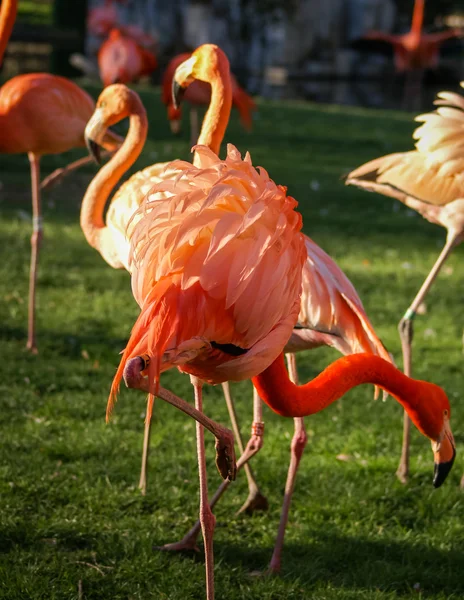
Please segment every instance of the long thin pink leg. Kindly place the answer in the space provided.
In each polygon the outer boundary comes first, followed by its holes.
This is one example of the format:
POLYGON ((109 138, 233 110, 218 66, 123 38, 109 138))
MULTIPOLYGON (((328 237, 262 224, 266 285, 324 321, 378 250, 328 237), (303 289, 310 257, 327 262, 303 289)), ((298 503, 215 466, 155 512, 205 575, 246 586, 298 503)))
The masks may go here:
MULTIPOLYGON (((237 462, 237 472, 262 448, 263 444, 264 424, 261 417, 262 411, 262 403, 256 392, 254 398, 252 434, 242 454, 237 462)), ((201 527, 199 519, 194 525, 180 541, 166 544, 162 546, 155 546, 154 550, 171 551, 198 550, 196 543, 201 527)), ((217 489, 210 502, 210 508, 212 509, 228 488, 231 481, 226 478, 217 489)))
MULTIPOLYGON (((286 526, 287 525, 290 506, 295 483, 296 476, 300 461, 307 443, 307 435, 305 429, 303 418, 294 418, 294 435, 291 444, 291 458, 285 488, 285 492, 278 532, 273 553, 267 573, 279 573, 281 566, 281 554, 283 546, 286 526)), ((289 372, 289 376, 292 382, 298 385, 298 378, 295 358, 295 354, 286 354, 289 372)))
MULTIPOLYGON (((249 493, 245 502, 238 512, 245 512, 252 515, 255 510, 268 510, 268 502, 266 498, 260 491, 251 468, 247 461, 243 466, 248 482, 249 493)), ((231 396, 229 382, 224 382, 222 386, 231 422, 235 440, 238 446, 241 456, 243 456, 245 451, 239 427, 234 403, 231 396)), ((253 409, 254 415, 253 419, 254 423, 262 423, 262 403, 255 389, 253 388, 254 394, 253 409)))
MULTIPOLYGON (((234 447, 234 439, 231 431, 207 417, 203 412, 199 411, 193 407, 187 402, 159 385, 156 396, 171 404, 200 423, 210 431, 216 437, 216 465, 222 477, 234 480, 236 476, 236 465, 234 447)), ((141 374, 145 369, 149 361, 149 357, 143 356, 137 356, 127 361, 124 370, 124 380, 127 387, 132 388, 139 389, 148 393, 150 385, 148 379, 141 374)))
MULTIPOLYGON (((144 436, 142 456, 141 473, 140 472, 139 488, 141 491, 142 495, 146 496, 147 478, 147 473, 151 430, 152 419, 145 418, 144 436)), ((149 399, 147 402, 147 409, 146 413, 148 416, 148 405, 149 399)))
POLYGON ((43 237, 40 197, 40 157, 30 152, 28 155, 30 163, 31 175, 32 198, 33 218, 32 216, 33 232, 31 238, 31 256, 30 269, 29 292, 28 321, 28 335, 27 346, 33 353, 37 353, 35 330, 35 312, 36 290, 37 269, 40 246, 43 237))
MULTIPOLYGON (((405 374, 410 378, 412 371, 412 351, 413 329, 413 320, 416 314, 418 308, 425 298, 437 276, 441 268, 457 243, 460 235, 448 235, 447 240, 440 254, 431 270, 413 301, 398 325, 402 348, 403 360, 403 369, 405 374)), ((406 412, 404 412, 403 419, 403 439, 401 457, 399 465, 396 473, 399 480, 403 483, 407 482, 409 474, 410 427, 411 423, 409 418, 406 412)))
MULTIPOLYGON (((199 472, 200 494, 200 521, 204 543, 205 555, 206 579, 206 593, 207 600, 214 600, 214 569, 213 538, 215 523, 215 518, 210 508, 208 496, 206 466, 204 442, 204 432, 203 427, 197 420, 196 425, 197 449, 199 472)), ((191 380, 194 387, 195 397, 195 407, 199 412, 203 412, 202 403, 202 383, 196 378, 191 375, 191 380)))

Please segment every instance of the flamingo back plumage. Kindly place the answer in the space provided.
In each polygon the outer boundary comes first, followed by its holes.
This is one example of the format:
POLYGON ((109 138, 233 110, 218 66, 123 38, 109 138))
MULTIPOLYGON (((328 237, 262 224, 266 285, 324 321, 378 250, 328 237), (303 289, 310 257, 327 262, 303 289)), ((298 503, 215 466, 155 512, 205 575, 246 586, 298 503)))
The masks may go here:
POLYGON ((208 147, 196 146, 200 166, 176 160, 169 167, 180 171, 177 177, 157 185, 136 213, 139 220, 132 231, 132 290, 141 309, 113 383, 109 404, 111 410, 126 361, 139 353, 155 357, 151 364, 150 381, 154 391, 160 372, 175 366, 210 383, 246 379, 266 368, 282 350, 296 322, 300 303, 302 269, 306 254, 301 228, 301 216, 296 210, 297 202, 286 194, 286 188, 274 184, 264 169, 255 169, 248 154, 242 159, 236 148, 229 145, 226 159, 222 162, 208 147))
POLYGON ((0 138, 0 151, 12 153, 32 152, 38 154, 52 154, 64 152, 71 148, 85 145, 84 134, 85 125, 93 113, 95 104, 91 97, 74 83, 62 77, 43 73, 33 73, 14 77, 2 86, 0 92, 0 117, 7 117, 8 134, 0 138))

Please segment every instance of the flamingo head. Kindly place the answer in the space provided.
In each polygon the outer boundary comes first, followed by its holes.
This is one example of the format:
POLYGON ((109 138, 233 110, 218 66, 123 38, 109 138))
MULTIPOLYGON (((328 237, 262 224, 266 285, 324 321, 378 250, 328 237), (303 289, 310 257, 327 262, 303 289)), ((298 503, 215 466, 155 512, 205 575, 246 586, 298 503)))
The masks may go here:
POLYGON ((437 438, 432 441, 432 447, 434 454, 434 473, 433 484, 436 488, 440 487, 448 475, 453 465, 455 459, 456 453, 454 438, 450 426, 449 421, 450 413, 449 404, 446 397, 447 407, 443 407, 441 414, 441 427, 437 438))
POLYGON ((423 390, 419 398, 419 403, 405 407, 411 419, 418 429, 431 440, 432 448, 434 455, 434 471, 433 484, 436 488, 440 487, 448 475, 453 465, 456 453, 454 440, 450 425, 451 410, 448 398, 444 390, 435 384, 427 382, 418 382, 423 390))
POLYGON ((86 126, 84 134, 86 145, 91 155, 98 164, 100 164, 100 146, 102 145, 103 139, 108 128, 127 117, 134 112, 145 112, 138 95, 123 84, 114 84, 105 88, 102 92, 99 97, 93 114, 86 126))
POLYGON ((198 80, 210 83, 218 73, 221 68, 229 70, 229 62, 223 51, 217 46, 213 44, 203 44, 194 51, 190 57, 179 65, 176 70, 172 82, 172 96, 174 107, 178 109, 186 89, 193 81, 198 80))

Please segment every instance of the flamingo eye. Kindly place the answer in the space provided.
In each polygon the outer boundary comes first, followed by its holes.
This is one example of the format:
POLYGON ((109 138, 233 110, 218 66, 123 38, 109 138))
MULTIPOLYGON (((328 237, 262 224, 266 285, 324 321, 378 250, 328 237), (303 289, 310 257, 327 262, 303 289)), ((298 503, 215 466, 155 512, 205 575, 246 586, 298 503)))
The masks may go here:
POLYGON ((102 101, 99 106, 99 108, 104 108, 106 106, 106 102, 104 101, 102 101))

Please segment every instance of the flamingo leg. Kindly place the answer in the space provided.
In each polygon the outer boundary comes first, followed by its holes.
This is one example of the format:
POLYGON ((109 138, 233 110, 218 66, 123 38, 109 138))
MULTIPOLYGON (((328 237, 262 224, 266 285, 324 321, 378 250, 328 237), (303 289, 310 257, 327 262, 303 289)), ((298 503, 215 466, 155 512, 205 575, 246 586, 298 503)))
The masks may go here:
MULTIPOLYGON (((255 390, 254 401, 254 420, 252 426, 252 434, 248 442, 246 447, 237 462, 237 471, 244 467, 253 456, 262 448, 263 444, 264 424, 261 419, 262 409, 262 403, 258 395, 255 390)), ((199 519, 194 525, 180 541, 163 545, 154 547, 155 550, 168 551, 177 551, 192 550, 199 551, 196 543, 201 527, 199 519)), ((212 509, 222 496, 229 486, 231 482, 229 479, 225 479, 217 489, 210 502, 210 508, 212 509)))
MULTIPOLYGON (((276 541, 271 560, 268 568, 267 573, 271 574, 280 572, 281 564, 281 555, 284 541, 285 531, 288 520, 289 511, 296 478, 297 471, 307 442, 307 436, 303 418, 294 418, 294 434, 291 444, 291 458, 286 481, 284 499, 276 541)), ((293 383, 298 384, 298 376, 296 366, 295 354, 286 354, 290 378, 293 383)))
MULTIPOLYGON (((459 234, 449 235, 439 256, 416 296, 400 322, 398 326, 402 349, 403 359, 403 369, 405 374, 410 378, 412 370, 412 351, 413 329, 413 320, 421 303, 422 303, 436 278, 441 268, 460 238, 459 234)), ((403 483, 407 483, 409 472, 410 430, 411 422, 406 412, 404 412, 403 419, 403 439, 401 457, 399 465, 396 473, 398 478, 403 483)))
MULTIPOLYGON (((40 188, 43 190, 49 188, 58 183, 66 176, 70 173, 76 169, 86 165, 94 162, 94 158, 90 156, 86 156, 73 162, 62 168, 58 168, 46 177, 44 179, 40 185, 40 188)), ((103 157, 111 153, 107 151, 102 151, 101 156, 103 157)))
MULTIPOLYGON (((197 420, 196 425, 197 449, 199 472, 200 494, 200 521, 204 543, 205 555, 206 577, 206 592, 207 600, 214 600, 214 566, 213 543, 213 537, 215 525, 215 518, 211 510, 208 499, 207 479, 204 440, 204 432, 203 427, 197 420)), ((195 407, 199 412, 203 412, 202 403, 202 383, 196 378, 191 375, 191 380, 194 387, 195 399, 195 407)))
MULTIPOLYGON (((142 456, 141 473, 140 472, 139 488, 141 491, 141 493, 144 497, 146 494, 147 480, 147 473, 148 461, 151 430, 152 419, 145 418, 144 436, 142 456)), ((148 408, 148 404, 149 400, 147 400, 147 409, 146 414, 149 415, 148 408)))
MULTIPOLYGON (((268 510, 268 502, 266 498, 260 491, 251 468, 246 461, 243 466, 248 482, 249 494, 245 502, 237 513, 245 512, 252 515, 255 510, 268 510)), ((231 396, 229 382, 224 382, 222 386, 231 422, 235 440, 238 446, 241 457, 245 452, 243 442, 238 424, 234 402, 231 396)), ((262 403, 255 389, 253 388, 254 395, 253 404, 254 418, 253 416, 252 437, 253 435, 253 427, 258 423, 262 424, 262 403)))
POLYGON ((40 157, 31 152, 27 154, 30 162, 31 176, 32 198, 33 217, 32 218, 33 230, 31 238, 31 257, 30 268, 29 291, 28 320, 28 333, 27 348, 34 353, 37 353, 35 334, 35 312, 36 290, 37 268, 40 247, 43 235, 42 224, 40 194, 40 157))
MULTIPOLYGON (((211 432, 216 437, 216 465, 221 476, 225 479, 235 480, 237 467, 236 467, 234 447, 234 440, 232 432, 228 429, 210 419, 202 412, 191 406, 190 404, 159 385, 156 396, 169 403, 199 422, 211 432)), ((149 393, 150 384, 147 377, 143 377, 141 373, 146 367, 148 358, 146 357, 137 356, 127 361, 124 371, 124 380, 127 387, 138 389, 149 393)))
POLYGON ((198 110, 195 106, 191 106, 189 114, 190 121, 190 125, 191 145, 192 146, 196 145, 198 140, 199 134, 199 117, 198 110))

